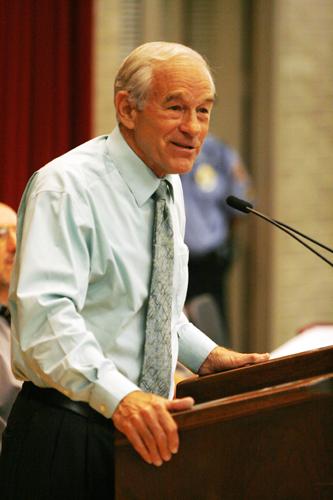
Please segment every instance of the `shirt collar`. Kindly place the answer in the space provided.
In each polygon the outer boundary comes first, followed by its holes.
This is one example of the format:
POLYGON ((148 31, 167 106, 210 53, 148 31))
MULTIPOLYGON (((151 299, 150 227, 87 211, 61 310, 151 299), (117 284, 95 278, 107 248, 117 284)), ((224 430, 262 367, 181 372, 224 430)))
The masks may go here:
MULTIPOLYGON (((135 153, 126 142, 117 126, 112 132, 107 139, 106 146, 108 154, 125 182, 135 198, 138 205, 141 206, 152 196, 158 187, 160 180, 154 173, 135 153)), ((167 175, 165 178, 172 187, 172 175, 167 175)), ((171 187, 170 193, 173 200, 173 191, 171 187)))

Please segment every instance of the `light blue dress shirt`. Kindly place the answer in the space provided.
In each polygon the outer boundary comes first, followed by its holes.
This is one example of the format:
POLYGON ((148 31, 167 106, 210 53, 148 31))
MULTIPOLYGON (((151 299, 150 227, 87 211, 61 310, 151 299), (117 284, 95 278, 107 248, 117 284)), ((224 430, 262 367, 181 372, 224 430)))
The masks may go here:
MULTIPOLYGON (((10 305, 12 317, 14 371, 20 379, 30 380, 39 387, 53 387, 75 400, 84 401, 109 418, 122 398, 137 388, 142 364, 147 303, 151 270, 151 256, 154 203, 151 197, 158 187, 159 179, 137 156, 127 144, 117 127, 110 136, 97 137, 51 162, 33 175, 24 193, 18 215, 18 242, 10 295, 10 305)), ((173 312, 172 317, 172 361, 174 370, 178 359, 195 372, 216 344, 190 323, 182 312, 188 281, 187 270, 188 250, 184 242, 185 219, 181 183, 177 175, 167 176, 173 187, 173 199, 169 202, 174 226, 175 247, 173 312)), ((174 394, 172 379, 170 397, 174 394)))

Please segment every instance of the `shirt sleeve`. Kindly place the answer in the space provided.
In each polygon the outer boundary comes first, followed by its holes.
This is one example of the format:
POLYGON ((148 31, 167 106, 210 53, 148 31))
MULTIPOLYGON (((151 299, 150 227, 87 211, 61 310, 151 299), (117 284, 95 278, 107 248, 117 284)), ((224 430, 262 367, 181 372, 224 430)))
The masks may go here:
POLYGON ((195 373, 197 373, 200 367, 210 353, 218 345, 188 320, 184 313, 182 313, 178 327, 179 351, 179 361, 195 373))
POLYGON ((85 303, 90 271, 90 245, 93 227, 87 204, 77 202, 65 192, 44 191, 30 196, 20 217, 21 233, 17 235, 20 242, 18 246, 11 296, 11 308, 15 339, 19 346, 20 355, 23 357, 25 366, 29 367, 29 378, 38 385, 53 387, 75 400, 86 401, 96 410, 109 418, 122 398, 139 387, 119 372, 111 359, 106 358, 93 332, 87 329, 84 318, 81 313, 85 303))

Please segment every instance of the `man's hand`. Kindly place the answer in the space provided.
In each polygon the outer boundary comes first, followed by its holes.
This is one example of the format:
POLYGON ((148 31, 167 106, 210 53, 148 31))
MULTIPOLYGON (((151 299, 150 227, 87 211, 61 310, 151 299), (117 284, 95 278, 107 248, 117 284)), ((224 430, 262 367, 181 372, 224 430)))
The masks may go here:
POLYGON ((251 364, 254 364, 269 360, 270 355, 268 353, 260 354, 255 353, 247 354, 234 351, 221 347, 217 347, 211 351, 211 352, 203 363, 198 371, 199 375, 205 375, 214 373, 251 364))
POLYGON ((112 417, 115 427, 126 436, 134 448, 147 463, 159 466, 165 461, 169 461, 173 454, 177 453, 179 445, 179 438, 176 424, 169 411, 177 411, 191 409, 195 401, 190 397, 180 399, 168 400, 154 394, 138 391, 134 391, 126 396, 119 404, 112 417))

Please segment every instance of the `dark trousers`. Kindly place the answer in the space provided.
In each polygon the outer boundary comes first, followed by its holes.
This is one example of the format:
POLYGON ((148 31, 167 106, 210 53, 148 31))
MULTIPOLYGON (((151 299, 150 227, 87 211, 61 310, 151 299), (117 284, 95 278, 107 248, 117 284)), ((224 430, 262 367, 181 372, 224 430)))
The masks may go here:
POLYGON ((77 414, 67 409, 37 400, 24 390, 18 395, 9 418, 7 427, 3 435, 3 446, 0 461, 0 497, 7 500, 89 500, 106 498, 114 499, 114 454, 113 450, 114 428, 111 420, 106 419, 96 412, 97 418, 93 415, 88 417, 77 414))

